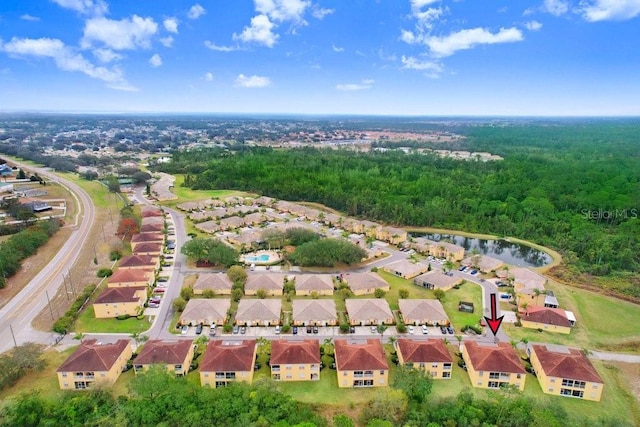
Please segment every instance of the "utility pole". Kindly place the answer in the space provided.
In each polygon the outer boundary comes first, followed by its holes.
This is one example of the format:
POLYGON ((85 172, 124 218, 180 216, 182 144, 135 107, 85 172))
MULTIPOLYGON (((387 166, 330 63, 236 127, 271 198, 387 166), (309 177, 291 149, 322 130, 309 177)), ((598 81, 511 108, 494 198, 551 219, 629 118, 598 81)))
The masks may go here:
POLYGON ((54 320, 55 320, 52 309, 50 299, 48 293, 48 291, 45 291, 51 316, 53 321, 54 320))
POLYGON ((12 328, 12 326, 10 323, 9 326, 12 338, 14 343, 14 347, 17 347, 17 344, 14 332, 12 328))

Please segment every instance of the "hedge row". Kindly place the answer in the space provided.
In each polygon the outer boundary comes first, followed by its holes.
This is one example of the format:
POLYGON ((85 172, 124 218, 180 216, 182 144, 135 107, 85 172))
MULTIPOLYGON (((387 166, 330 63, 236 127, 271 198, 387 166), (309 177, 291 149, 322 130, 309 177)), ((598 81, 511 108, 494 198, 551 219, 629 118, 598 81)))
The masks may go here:
POLYGON ((80 310, 89 299, 96 287, 95 285, 87 285, 79 297, 75 300, 69 310, 59 319, 54 324, 52 330, 55 332, 62 334, 66 334, 77 318, 80 310))

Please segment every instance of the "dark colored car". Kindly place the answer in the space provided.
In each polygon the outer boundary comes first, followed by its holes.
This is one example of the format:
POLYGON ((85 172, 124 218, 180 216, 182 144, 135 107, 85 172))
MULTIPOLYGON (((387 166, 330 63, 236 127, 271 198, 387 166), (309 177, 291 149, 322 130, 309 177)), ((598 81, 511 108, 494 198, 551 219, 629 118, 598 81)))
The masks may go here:
POLYGON ((316 334, 318 333, 318 328, 319 327, 315 326, 313 328, 313 333, 316 334))
POLYGON ((293 326, 292 331, 293 334, 296 335, 297 335, 298 331, 298 327, 297 326, 293 326))
POLYGON ((447 327, 441 326, 440 329, 442 334, 447 334, 448 332, 446 328, 447 327))
POLYGON ((357 331, 355 331, 355 327, 354 326, 350 326, 349 328, 349 332, 352 334, 353 334, 357 331))
POLYGON ((233 334, 238 334, 239 332, 239 328, 236 324, 233 328, 233 334))
POLYGON ((448 333, 453 335, 455 333, 454 329, 450 326, 448 326, 447 329, 448 333))
POLYGON ((203 326, 202 324, 198 324, 196 327, 196 331, 195 331, 197 335, 200 335, 201 334, 203 330, 203 326))
POLYGON ((312 328, 311 326, 307 326, 306 331, 308 334, 312 333, 312 328))

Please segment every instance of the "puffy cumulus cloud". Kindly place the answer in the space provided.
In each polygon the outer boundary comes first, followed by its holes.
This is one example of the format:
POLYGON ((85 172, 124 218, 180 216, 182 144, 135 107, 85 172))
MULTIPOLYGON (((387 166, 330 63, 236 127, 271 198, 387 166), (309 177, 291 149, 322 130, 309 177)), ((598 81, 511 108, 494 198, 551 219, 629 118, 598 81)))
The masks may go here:
POLYGON ((169 36, 161 38, 159 40, 162 45, 168 48, 172 47, 174 39, 173 38, 170 34, 169 36))
POLYGON ((96 66, 74 50, 67 46, 60 39, 44 38, 34 39, 13 37, 9 43, 0 44, 0 50, 14 57, 37 57, 53 59, 57 67, 63 71, 80 72, 88 76, 102 81, 106 83, 108 87, 119 90, 132 91, 138 90, 130 84, 124 77, 122 71, 116 67, 109 68, 96 66))
POLYGON ((195 20, 202 16, 206 14, 206 9, 202 6, 199 4, 194 4, 189 10, 187 13, 187 17, 190 19, 195 20))
POLYGON ((109 49, 103 48, 99 48, 101 49, 96 49, 92 51, 93 55, 101 62, 106 63, 123 59, 123 56, 109 49))
POLYGON ((533 21, 526 22, 524 25, 526 29, 530 30, 531 31, 537 31, 541 29, 543 25, 543 24, 537 21, 533 20, 533 21))
POLYGON ((168 32, 176 34, 178 33, 178 20, 175 18, 165 18, 163 22, 164 27, 168 32))
POLYGON ((204 80, 207 81, 213 81, 214 79, 214 75, 210 72, 206 72, 204 75, 204 80))
POLYGON ((342 91, 357 91, 370 89, 373 85, 375 81, 372 79, 364 79, 359 83, 336 84, 336 89, 342 91))
POLYGON ((77 12, 85 15, 96 16, 100 16, 105 15, 108 11, 108 4, 103 0, 53 0, 53 2, 64 8, 73 10, 77 12))
POLYGON ((235 79, 235 83, 237 86, 249 88, 263 88, 271 85, 271 81, 268 77, 262 76, 253 75, 251 76, 247 76, 243 74, 239 74, 235 79))
POLYGON ((420 60, 414 57, 407 57, 403 55, 401 58, 402 68, 407 69, 422 71, 427 77, 436 78, 445 70, 442 64, 436 61, 426 60, 420 60))
POLYGON ((232 36, 233 40, 239 40, 246 43, 254 43, 261 44, 268 47, 273 47, 280 36, 273 32, 275 25, 270 20, 268 16, 261 14, 252 18, 250 25, 245 27, 242 33, 238 34, 234 33, 232 36))
POLYGON ((291 21, 295 23, 304 23, 303 15, 305 11, 311 4, 311 2, 306 0, 254 0, 256 10, 259 14, 263 14, 267 16, 274 22, 282 22, 291 21))
POLYGON ((158 29, 158 25, 151 17, 143 18, 134 14, 130 19, 114 20, 102 17, 94 18, 87 20, 85 24, 84 33, 81 43, 82 47, 87 48, 93 45, 93 42, 100 42, 112 49, 118 50, 142 48, 149 48, 151 45, 151 37, 157 33, 158 29))
POLYGON ((156 53, 157 54, 152 55, 152 56, 149 60, 150 65, 155 68, 160 67, 163 63, 162 59, 160 55, 156 53))
POLYGON ((461 30, 442 37, 431 36, 426 38, 425 42, 429 48, 432 55, 436 57, 443 57, 450 56, 460 50, 470 49, 478 45, 483 45, 515 42, 523 40, 522 32, 519 29, 513 28, 501 28, 497 33, 493 33, 483 28, 478 28, 461 30))
POLYGON ((408 44, 414 44, 418 43, 422 41, 422 36, 418 35, 411 31, 405 30, 401 30, 400 40, 408 44))
POLYGON ((204 43, 205 47, 206 47, 211 50, 215 51, 224 52, 231 52, 237 50, 239 50, 239 48, 234 46, 221 46, 214 43, 208 40, 207 39, 204 43))
POLYGON ((584 19, 590 22, 605 21, 619 21, 628 20, 640 15, 640 0, 593 0, 582 2, 580 12, 584 19))
POLYGON ((40 18, 36 16, 33 16, 29 14, 24 14, 20 16, 20 19, 31 22, 36 22, 40 21, 40 18))
POLYGON ((542 8, 545 12, 549 13, 555 16, 560 16, 568 12, 569 8, 569 3, 565 0, 544 0, 542 8))

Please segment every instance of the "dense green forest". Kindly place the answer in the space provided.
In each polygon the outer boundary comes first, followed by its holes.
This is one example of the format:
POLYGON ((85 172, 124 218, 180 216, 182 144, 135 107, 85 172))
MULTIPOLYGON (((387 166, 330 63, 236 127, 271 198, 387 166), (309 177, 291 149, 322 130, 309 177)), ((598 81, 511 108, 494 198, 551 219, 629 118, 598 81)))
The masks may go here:
POLYGON ((65 392, 58 400, 50 401, 33 392, 5 402, 0 411, 0 426, 42 427, 47 426, 95 426, 114 427, 137 426, 214 426, 269 427, 273 426, 320 427, 327 426, 352 427, 356 425, 371 427, 416 426, 474 426, 553 427, 567 425, 624 427, 632 424, 618 419, 587 419, 580 415, 567 413, 562 407, 550 401, 536 401, 509 390, 497 391, 494 397, 486 400, 475 398, 467 391, 453 398, 434 399, 430 397, 432 379, 410 372, 399 376, 390 389, 383 390, 358 412, 353 411, 348 415, 340 412, 328 419, 323 407, 301 403, 280 391, 278 384, 269 380, 250 385, 243 383, 232 383, 228 387, 213 389, 203 388, 182 378, 176 378, 159 369, 154 369, 131 380, 129 395, 114 399, 108 391, 99 389, 85 392, 65 392))
MULTIPOLYGON (((185 185, 195 189, 233 189, 250 191, 286 200, 318 202, 353 216, 401 226, 427 226, 518 237, 549 246, 561 252, 567 263, 579 271, 599 276, 625 272, 639 272, 640 264, 640 152, 638 145, 640 123, 610 120, 536 124, 471 126, 465 129, 466 139, 454 147, 439 147, 491 152, 503 156, 503 161, 460 161, 427 154, 406 154, 396 151, 362 153, 346 150, 305 148, 289 150, 262 148, 248 148, 231 153, 217 149, 202 149, 174 152, 172 163, 161 167, 169 173, 186 173, 185 185)), ((623 291, 632 296, 640 297, 640 287, 630 286, 623 291)))

